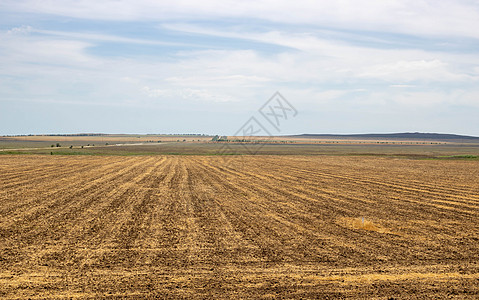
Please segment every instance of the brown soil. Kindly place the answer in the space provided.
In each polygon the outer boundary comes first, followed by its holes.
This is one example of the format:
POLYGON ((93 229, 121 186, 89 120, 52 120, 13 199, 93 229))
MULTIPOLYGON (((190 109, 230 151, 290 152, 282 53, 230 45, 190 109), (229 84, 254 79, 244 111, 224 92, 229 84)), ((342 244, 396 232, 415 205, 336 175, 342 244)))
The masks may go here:
POLYGON ((0 297, 7 298, 240 298, 475 298, 479 296, 479 161, 425 161, 371 157, 283 156, 169 156, 113 157, 77 156, 5 156, 0 156, 0 297))

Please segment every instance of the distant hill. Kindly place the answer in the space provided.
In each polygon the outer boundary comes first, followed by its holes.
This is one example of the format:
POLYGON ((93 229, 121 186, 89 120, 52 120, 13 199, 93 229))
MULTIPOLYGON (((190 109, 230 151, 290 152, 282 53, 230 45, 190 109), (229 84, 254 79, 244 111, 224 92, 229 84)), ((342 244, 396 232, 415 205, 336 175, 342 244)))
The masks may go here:
POLYGON ((350 139, 367 140, 371 139, 402 140, 410 140, 433 141, 462 141, 479 142, 479 137, 462 135, 434 133, 407 132, 405 133, 397 133, 375 134, 305 134, 290 136, 293 137, 298 137, 313 138, 322 139, 320 138, 329 139, 350 139))

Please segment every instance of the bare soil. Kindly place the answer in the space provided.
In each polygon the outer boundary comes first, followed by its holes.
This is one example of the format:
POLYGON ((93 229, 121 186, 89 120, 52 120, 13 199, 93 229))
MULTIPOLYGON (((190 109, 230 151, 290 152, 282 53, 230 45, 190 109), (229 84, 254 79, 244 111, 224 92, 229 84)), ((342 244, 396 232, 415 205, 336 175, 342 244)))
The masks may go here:
POLYGON ((154 298, 336 298, 479 298, 479 161, 398 159, 381 157, 323 156, 68 156, 2 155, 0 159, 0 298, 154 298))

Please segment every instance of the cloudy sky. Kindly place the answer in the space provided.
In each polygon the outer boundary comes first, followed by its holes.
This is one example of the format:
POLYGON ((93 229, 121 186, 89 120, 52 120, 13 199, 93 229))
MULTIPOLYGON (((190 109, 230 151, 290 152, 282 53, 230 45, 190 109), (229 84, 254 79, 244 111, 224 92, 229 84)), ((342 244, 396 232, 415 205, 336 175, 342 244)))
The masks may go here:
POLYGON ((197 1, 189 0, 164 1, 142 0, 131 1, 61 0, 29 1, 15 0, 0 0, 0 134, 105 132, 110 133, 214 133, 231 135, 253 115, 263 122, 257 110, 278 90, 299 113, 282 124, 275 134, 307 133, 354 133, 419 131, 479 135, 479 5, 477 0, 328 1, 316 0, 197 1))

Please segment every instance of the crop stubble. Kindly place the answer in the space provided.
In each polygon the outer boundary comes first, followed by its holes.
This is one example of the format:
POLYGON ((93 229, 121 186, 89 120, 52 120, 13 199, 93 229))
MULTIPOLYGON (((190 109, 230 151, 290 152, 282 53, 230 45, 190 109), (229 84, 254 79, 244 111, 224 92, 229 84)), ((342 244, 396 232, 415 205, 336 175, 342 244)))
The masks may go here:
POLYGON ((413 295, 478 297, 479 283, 479 163, 474 161, 434 161, 365 157, 293 156, 250 156, 226 157, 210 156, 93 157, 73 156, 2 156, 0 164, 0 297, 104 297, 125 296, 135 298, 150 295, 209 298, 258 297, 383 297, 413 295))

